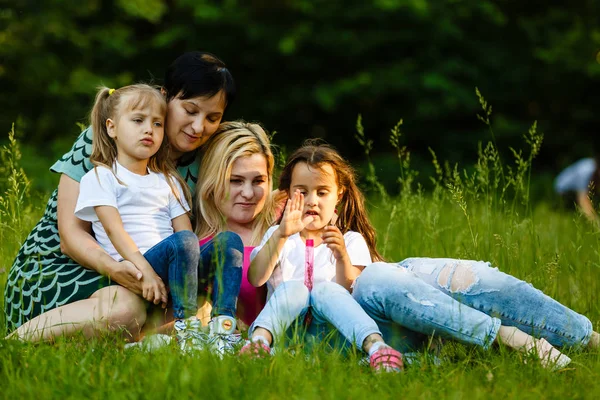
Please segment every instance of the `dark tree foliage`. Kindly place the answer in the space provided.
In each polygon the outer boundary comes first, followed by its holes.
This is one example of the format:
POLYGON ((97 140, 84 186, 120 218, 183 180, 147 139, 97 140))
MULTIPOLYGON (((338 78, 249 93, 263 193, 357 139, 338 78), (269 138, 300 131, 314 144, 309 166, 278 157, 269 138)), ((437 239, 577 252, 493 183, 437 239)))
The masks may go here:
POLYGON ((40 145, 55 143, 53 152, 65 151, 78 131, 75 122, 85 122, 97 85, 120 86, 149 79, 159 84, 167 64, 183 51, 199 49, 215 53, 227 63, 238 82, 239 98, 227 117, 261 121, 268 130, 277 130, 277 142, 293 148, 307 137, 323 137, 351 158, 361 154, 353 137, 357 114, 362 114, 367 134, 375 140, 375 154, 389 152, 388 130, 403 117, 403 141, 416 156, 428 159, 427 147, 432 147, 441 158, 463 163, 474 159, 478 141, 490 140, 488 130, 474 117, 480 108, 473 89, 477 86, 493 106, 492 121, 501 150, 522 146, 521 137, 535 119, 546 136, 539 166, 556 170, 577 157, 590 155, 596 142, 600 101, 594 94, 600 80, 600 26, 600 3, 592 0, 572 2, 532 2, 445 0, 276 0, 88 0, 14 0, 0 3, 0 130, 7 133, 15 120, 23 142, 40 145))

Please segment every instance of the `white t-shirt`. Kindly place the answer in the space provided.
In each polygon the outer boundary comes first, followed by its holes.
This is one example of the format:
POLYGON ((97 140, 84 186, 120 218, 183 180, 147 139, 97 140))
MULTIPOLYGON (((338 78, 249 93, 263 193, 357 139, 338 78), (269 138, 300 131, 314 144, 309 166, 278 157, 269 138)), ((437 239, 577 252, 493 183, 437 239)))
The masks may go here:
POLYGON ((590 182, 596 169, 596 162, 594 158, 585 158, 578 161, 566 168, 556 177, 554 185, 555 191, 560 194, 571 191, 578 192, 588 192, 590 182))
POLYGON ((74 215, 83 220, 92 222, 93 231, 99 244, 116 260, 123 260, 108 237, 94 210, 94 206, 112 206, 118 210, 125 230, 130 236, 142 254, 164 239, 173 234, 172 219, 186 213, 190 208, 186 201, 181 187, 176 180, 173 180, 179 192, 182 206, 174 195, 163 174, 159 174, 149 171, 147 175, 139 175, 132 172, 115 162, 114 172, 105 167, 96 167, 84 175, 80 182, 80 191, 74 215), (115 174, 117 175, 122 184, 117 181, 115 174))
MULTIPOLYGON (((269 298, 276 287, 281 283, 285 281, 299 280, 304 281, 305 267, 305 252, 306 246, 299 234, 294 234, 288 238, 279 256, 278 262, 271 276, 267 282, 268 294, 269 298)), ((331 281, 335 282, 336 270, 336 261, 331 250, 324 243, 314 248, 314 263, 313 280, 314 284, 325 281, 331 281)), ((348 231, 344 236, 347 251, 352 265, 363 266, 370 265, 372 261, 367 243, 361 234, 353 231, 348 231)), ((252 261, 278 227, 278 225, 270 228, 263 237, 259 246, 254 249, 251 254, 252 261)))

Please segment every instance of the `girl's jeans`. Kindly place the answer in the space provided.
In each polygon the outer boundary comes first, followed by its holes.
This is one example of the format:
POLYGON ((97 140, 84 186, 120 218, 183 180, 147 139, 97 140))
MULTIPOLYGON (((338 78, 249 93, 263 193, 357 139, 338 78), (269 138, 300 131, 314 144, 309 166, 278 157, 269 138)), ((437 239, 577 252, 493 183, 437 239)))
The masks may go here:
POLYGON ((402 351, 414 344, 415 332, 429 335, 433 333, 465 342, 488 347, 496 337, 500 325, 514 326, 529 334, 546 338, 552 344, 558 346, 575 346, 588 344, 592 331, 592 324, 587 318, 562 305, 527 283, 493 268, 486 262, 449 259, 409 258, 397 264, 375 263, 368 266, 356 280, 353 296, 369 315, 375 319, 384 334, 384 338, 402 351))
POLYGON ((197 311, 198 277, 198 264, 200 256, 197 236, 192 231, 179 231, 166 238, 148 250, 144 256, 157 274, 169 288, 173 306, 175 319, 181 319, 195 315, 197 311))
POLYGON ((374 333, 381 334, 374 320, 370 318, 353 298, 349 292, 341 286, 332 282, 321 282, 316 284, 310 293, 302 281, 286 281, 279 285, 268 300, 265 306, 249 330, 249 336, 258 326, 266 329, 272 334, 274 342, 285 337, 286 331, 294 324, 301 324, 310 306, 313 317, 311 324, 308 328, 308 333, 321 338, 327 335, 334 327, 345 339, 344 347, 348 342, 362 350, 363 341, 370 335, 374 333))
MULTIPOLYGON (((200 291, 195 293, 201 294, 212 284, 212 293, 211 297, 212 303, 212 316, 224 315, 232 317, 236 316, 236 304, 240 289, 242 278, 242 270, 244 249, 242 240, 237 234, 228 231, 219 233, 211 240, 200 247, 199 281, 200 291)), ((198 240, 195 245, 198 247, 198 240)))

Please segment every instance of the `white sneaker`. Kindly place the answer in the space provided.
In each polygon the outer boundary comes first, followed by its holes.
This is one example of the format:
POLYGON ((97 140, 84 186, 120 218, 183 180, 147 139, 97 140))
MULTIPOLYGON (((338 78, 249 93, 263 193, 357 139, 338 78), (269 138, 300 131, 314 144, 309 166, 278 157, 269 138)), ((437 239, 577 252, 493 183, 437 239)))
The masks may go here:
POLYGON ((189 352, 203 350, 209 345, 210 341, 209 335, 203 330, 200 320, 195 317, 193 317, 183 320, 175 320, 175 336, 179 346, 183 352, 189 352))
POLYGON ((236 322, 235 318, 221 315, 214 318, 208 324, 209 328, 210 344, 212 350, 221 357, 226 354, 234 354, 241 343, 242 338, 240 334, 235 334, 236 322))
POLYGON ((162 334, 153 334, 145 336, 141 341, 126 344, 125 347, 126 350, 133 349, 138 349, 142 351, 151 352, 158 349, 166 347, 170 345, 172 341, 172 337, 168 335, 162 334))

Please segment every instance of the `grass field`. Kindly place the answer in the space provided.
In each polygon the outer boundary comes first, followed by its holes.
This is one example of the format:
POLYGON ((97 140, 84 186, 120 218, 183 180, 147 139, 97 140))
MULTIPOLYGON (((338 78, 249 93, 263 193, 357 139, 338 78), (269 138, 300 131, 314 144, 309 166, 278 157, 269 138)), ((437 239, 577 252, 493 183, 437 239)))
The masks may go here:
MULTIPOLYGON (((55 343, 33 345, 0 339, 0 398, 215 398, 314 399, 327 398, 464 398, 475 399, 504 398, 597 398, 600 394, 600 351, 565 350, 574 361, 565 369, 553 372, 541 368, 536 361, 499 346, 488 351, 447 341, 440 352, 441 364, 432 363, 423 352, 419 362, 406 368, 403 374, 376 374, 358 363, 359 355, 343 356, 320 347, 309 353, 282 351, 270 359, 252 360, 230 357, 220 360, 211 354, 183 355, 172 347, 150 354, 123 351, 123 341, 116 336, 104 336, 91 340, 77 337, 55 343)), ((369 209, 378 232, 379 247, 388 260, 398 261, 410 256, 449 257, 489 261, 503 271, 525 280, 566 305, 589 317, 597 330, 600 325, 600 311, 597 294, 600 287, 600 237, 598 228, 576 213, 556 210, 544 203, 532 204, 529 199, 529 179, 537 135, 535 131, 525 135, 529 150, 509 163, 500 160, 492 145, 481 149, 479 162, 466 173, 452 166, 441 165, 434 159, 437 173, 432 179, 432 189, 425 191, 414 185, 407 153, 398 145, 400 183, 403 189, 399 197, 391 199, 378 183, 375 170, 367 170, 361 179, 369 190, 369 209)), ((44 201, 29 195, 15 155, 19 144, 15 143, 4 151, 2 160, 9 178, 2 182, 3 195, 0 204, 0 291, 4 288, 7 273, 21 241, 42 213, 44 201)), ((0 315, 0 335, 5 329, 4 319, 0 315)))

